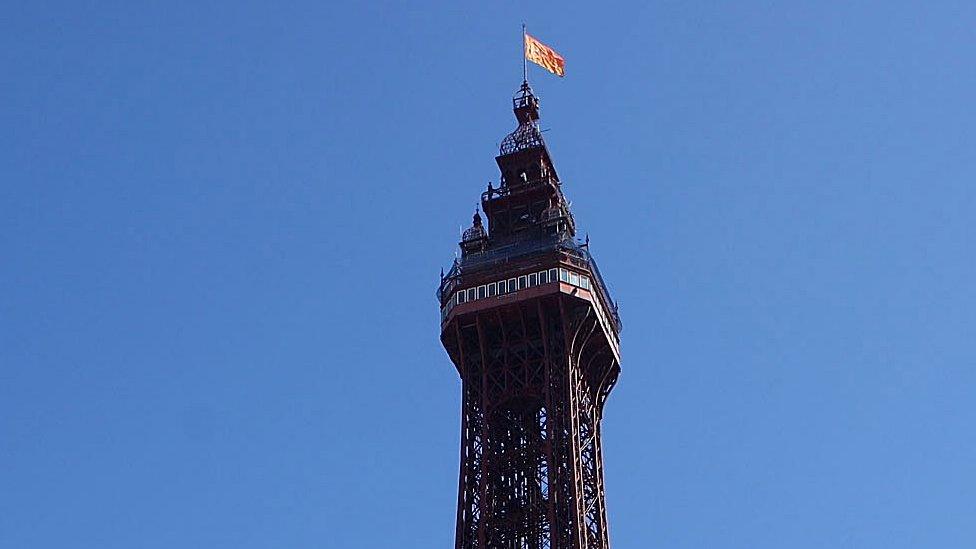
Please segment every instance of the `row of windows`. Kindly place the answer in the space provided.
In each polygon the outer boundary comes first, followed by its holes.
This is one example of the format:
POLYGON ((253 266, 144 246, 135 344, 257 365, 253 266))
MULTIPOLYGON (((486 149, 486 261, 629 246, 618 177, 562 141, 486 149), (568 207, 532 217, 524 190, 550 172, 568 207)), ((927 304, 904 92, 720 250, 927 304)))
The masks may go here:
POLYGON ((523 289, 559 280, 584 289, 590 290, 590 277, 563 268, 557 269, 552 269, 529 274, 458 291, 453 298, 453 304, 459 304, 513 292, 523 289))

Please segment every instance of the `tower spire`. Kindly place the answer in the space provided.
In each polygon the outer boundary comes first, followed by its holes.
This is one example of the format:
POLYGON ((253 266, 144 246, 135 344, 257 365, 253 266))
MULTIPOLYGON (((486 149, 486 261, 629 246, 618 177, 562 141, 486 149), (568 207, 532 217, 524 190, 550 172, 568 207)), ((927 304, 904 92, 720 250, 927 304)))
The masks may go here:
POLYGON ((541 131, 537 125, 540 118, 540 102, 527 81, 523 82, 513 98, 513 111, 518 122, 518 128, 503 139, 500 148, 500 155, 506 155, 525 149, 537 147, 544 147, 541 131))

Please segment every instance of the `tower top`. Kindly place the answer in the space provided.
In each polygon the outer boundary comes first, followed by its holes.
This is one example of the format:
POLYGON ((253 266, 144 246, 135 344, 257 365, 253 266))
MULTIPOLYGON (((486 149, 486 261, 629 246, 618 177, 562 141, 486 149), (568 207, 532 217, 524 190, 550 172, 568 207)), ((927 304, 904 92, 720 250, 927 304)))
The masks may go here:
POLYGON ((513 98, 513 106, 516 117, 520 124, 529 123, 536 121, 540 118, 539 111, 539 100, 534 94, 527 81, 524 80, 519 90, 513 98))
POLYGON ((505 137, 500 146, 499 154, 503 156, 527 149, 538 147, 545 147, 541 132, 538 126, 538 121, 540 117, 540 101, 534 94, 527 81, 523 81, 522 85, 513 98, 513 110, 519 124, 517 129, 505 137))

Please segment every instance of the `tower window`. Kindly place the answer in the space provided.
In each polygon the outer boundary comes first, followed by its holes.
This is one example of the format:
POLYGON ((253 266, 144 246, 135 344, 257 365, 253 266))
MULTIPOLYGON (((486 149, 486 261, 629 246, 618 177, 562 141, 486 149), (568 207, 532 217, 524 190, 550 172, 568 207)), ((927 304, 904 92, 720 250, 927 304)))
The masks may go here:
POLYGON ((476 290, 475 288, 471 288, 467 290, 467 294, 466 299, 468 301, 474 301, 476 298, 476 290))
POLYGON ((496 289, 496 285, 495 283, 491 283, 487 285, 487 297, 492 297, 495 295, 496 289))
POLYGON ((549 281, 554 283, 557 279, 558 274, 557 273, 557 269, 553 268, 554 269, 549 269, 549 281))
POLYGON ((516 279, 513 278, 508 280, 508 291, 509 293, 514 292, 517 290, 516 285, 516 279))
POLYGON ((569 283, 569 272, 565 269, 561 268, 559 271, 559 277, 561 281, 569 283))
POLYGON ((533 273, 529 275, 528 276, 528 286, 530 287, 538 285, 538 283, 537 274, 533 273))
POLYGON ((589 290, 590 288, 590 281, 589 277, 585 276, 581 276, 580 279, 580 286, 585 289, 589 290))
POLYGON ((570 284, 571 284, 575 286, 579 286, 580 284, 580 275, 574 272, 570 272, 570 284))
POLYGON ((547 271, 543 271, 539 273, 538 274, 538 280, 540 285, 542 285, 548 283, 548 273, 547 271))
POLYGON ((523 276, 518 277, 518 289, 523 289, 527 287, 527 277, 523 275, 523 276))
POLYGON ((478 287, 478 299, 482 299, 486 297, 487 289, 485 285, 483 285, 478 287))

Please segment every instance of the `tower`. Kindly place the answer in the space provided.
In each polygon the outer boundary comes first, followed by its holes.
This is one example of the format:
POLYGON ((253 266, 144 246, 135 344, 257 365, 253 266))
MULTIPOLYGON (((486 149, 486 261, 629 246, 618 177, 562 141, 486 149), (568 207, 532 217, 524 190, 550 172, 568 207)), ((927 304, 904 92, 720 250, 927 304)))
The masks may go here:
POLYGON ((538 125, 539 101, 525 81, 512 100, 518 128, 503 139, 496 161, 502 175, 497 187, 490 183, 480 198, 488 229, 478 211, 460 243, 461 256, 442 279, 437 293, 441 308, 441 340, 462 379, 461 450, 455 549, 608 549, 600 427, 604 404, 620 372, 619 340, 620 324, 617 309, 589 251, 589 242, 577 240, 574 220, 538 125))

